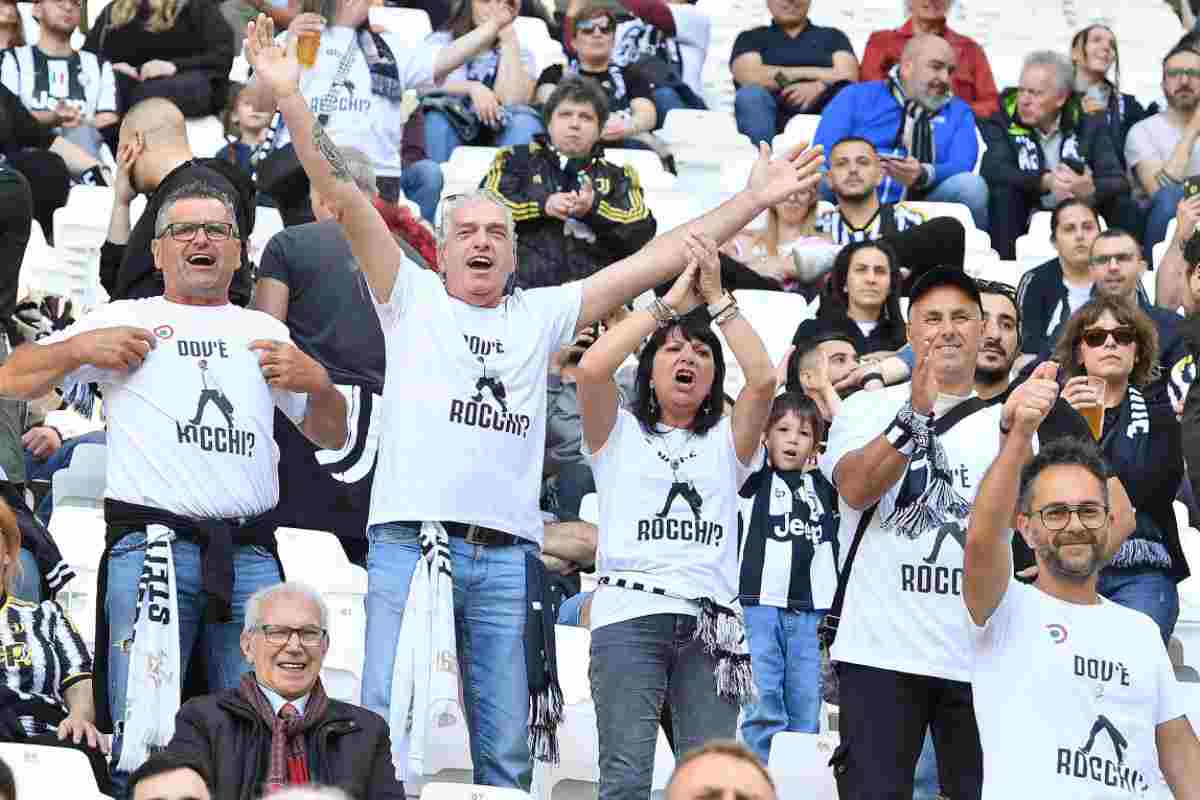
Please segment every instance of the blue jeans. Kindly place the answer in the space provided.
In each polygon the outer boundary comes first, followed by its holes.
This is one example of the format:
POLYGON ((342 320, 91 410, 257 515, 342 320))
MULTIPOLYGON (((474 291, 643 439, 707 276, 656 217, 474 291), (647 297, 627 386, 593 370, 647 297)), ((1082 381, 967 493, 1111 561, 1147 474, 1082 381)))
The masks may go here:
POLYGON ((1175 218, 1177 206, 1183 196, 1183 189, 1181 184, 1162 187, 1153 195, 1146 223, 1143 243, 1145 258, 1148 265, 1153 265, 1152 254, 1153 246, 1165 239, 1168 226, 1171 220, 1175 218))
POLYGON ((592 592, 579 592, 574 595, 563 600, 557 615, 557 624, 576 627, 582 627, 582 612, 584 602, 592 596, 592 592))
POLYGON ((982 176, 967 172, 954 175, 940 182, 935 188, 921 196, 921 200, 933 202, 951 202, 960 203, 968 207, 972 215, 976 228, 982 231, 989 231, 988 188, 982 176))
POLYGON ((400 185, 405 197, 418 205, 422 217, 432 224, 435 220, 436 211, 444 186, 444 177, 439 165, 430 159, 423 159, 407 166, 403 169, 400 180, 400 185))
POLYGON ((696 618, 688 615, 656 614, 604 626, 592 632, 589 674, 597 721, 599 752, 599 800, 619 800, 650 797, 657 739, 663 703, 670 704, 673 749, 677 757, 713 739, 732 738, 736 728, 739 706, 716 695, 713 657, 705 653, 703 644, 694 638, 696 618))
POLYGON ((1179 614, 1179 598, 1177 584, 1171 576, 1160 568, 1118 569, 1107 567, 1100 572, 1097 588, 1099 595, 1123 606, 1145 613, 1156 623, 1159 628, 1164 644, 1169 641, 1179 614))
POLYGON ((927 728, 922 749, 915 770, 913 800, 937 800, 940 792, 940 784, 935 749, 931 731, 927 728))
POLYGON ((676 109, 683 109, 704 108, 703 103, 699 104, 684 97, 676 88, 669 86, 659 86, 653 90, 653 101, 655 105, 657 114, 656 128, 661 128, 669 111, 676 109))
POLYGON ((747 136, 755 146, 764 141, 770 144, 773 138, 783 127, 780 117, 780 105, 774 93, 760 86, 751 85, 738 88, 735 97, 735 116, 739 132, 747 136))
MULTIPOLYGON (((236 687, 247 665, 238 645, 243 626, 246 600, 256 591, 280 582, 282 578, 274 556, 265 548, 258 546, 235 546, 233 559, 235 574, 232 602, 232 621, 225 623, 203 623, 202 618, 206 597, 202 587, 201 551, 197 543, 177 537, 171 544, 176 577, 179 620, 181 681, 187 671, 191 653, 198 639, 203 643, 208 670, 208 681, 211 692, 236 687)), ((112 719, 119 729, 113 741, 113 778, 118 797, 125 797, 128 774, 114 770, 120 756, 122 723, 126 704, 129 656, 122 644, 131 637, 138 594, 137 585, 142 570, 146 543, 145 532, 130 532, 112 547, 108 555, 108 583, 104 603, 110 634, 108 661, 108 700, 112 719)))
POLYGON ((438 164, 448 161, 454 149, 460 145, 492 145, 499 147, 528 144, 534 135, 545 131, 541 116, 535 109, 526 105, 513 105, 504 107, 510 117, 508 123, 497 131, 481 124, 478 140, 470 142, 464 142, 446 115, 439 111, 424 111, 425 148, 429 159, 438 164))
POLYGON ((768 763, 771 741, 778 731, 814 733, 819 731, 821 703, 821 662, 816 630, 823 612, 789 610, 769 606, 752 605, 743 607, 758 700, 746 708, 741 724, 742 738, 763 764, 768 763))
MULTIPOLYGON (((527 726, 529 699, 525 654, 526 588, 526 554, 539 552, 533 541, 514 546, 491 547, 469 544, 462 538, 450 538, 458 657, 476 784, 529 790, 533 773, 527 743, 527 726)), ((419 523, 398 522, 374 525, 368 529, 366 639, 362 689, 362 705, 388 719, 395 651, 413 572, 420 554, 418 539, 419 523)))
MULTIPOLYGON (((54 473, 70 466, 74 448, 79 444, 84 443, 106 444, 106 431, 100 430, 65 439, 60 448, 43 461, 36 460, 28 449, 24 450, 24 457, 27 481, 52 481, 54 473)), ((53 510, 53 492, 49 491, 35 509, 35 515, 43 525, 48 526, 53 510)))

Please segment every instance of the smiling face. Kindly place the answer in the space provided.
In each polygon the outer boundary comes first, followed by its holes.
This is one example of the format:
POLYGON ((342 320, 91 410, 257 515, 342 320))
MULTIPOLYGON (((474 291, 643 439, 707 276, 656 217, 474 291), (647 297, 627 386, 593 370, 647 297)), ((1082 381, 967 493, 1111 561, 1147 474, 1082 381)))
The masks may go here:
POLYGON ((669 332, 663 343, 654 354, 651 373, 652 389, 660 406, 671 409, 678 415, 695 414, 712 391, 715 373, 714 355, 708 345, 701 341, 686 338, 678 326, 669 332))
POLYGON ((477 307, 495 307, 502 301, 507 280, 515 268, 514 243, 504 210, 496 203, 483 198, 476 198, 447 209, 445 241, 441 245, 439 263, 443 265, 443 273, 447 290, 452 297, 477 307))
POLYGON ((600 137, 601 130, 598 115, 595 109, 590 103, 564 100, 555 107, 548 122, 548 134, 551 142, 559 153, 568 157, 583 157, 590 153, 600 137))
POLYGON ((811 421, 790 410, 774 423, 765 433, 765 442, 770 462, 775 469, 782 471, 798 471, 804 468, 813 452, 816 443, 811 421))
MULTIPOLYGON (((226 241, 213 241, 202 229, 189 241, 178 241, 169 231, 152 241, 151 246, 156 268, 162 271, 164 282, 164 297, 175 302, 206 305, 221 304, 228 301, 228 291, 234 273, 240 264, 240 242, 235 231, 226 241)), ((173 202, 168 209, 166 220, 168 227, 175 223, 235 223, 223 202, 214 198, 185 198, 173 202)))
POLYGON ((1040 568, 1045 569, 1054 577, 1075 581, 1086 581, 1102 567, 1102 554, 1108 544, 1108 534, 1112 519, 1110 514, 1102 526, 1093 530, 1083 526, 1077 514, 1071 514, 1067 527, 1058 531, 1048 530, 1037 512, 1051 504, 1081 505, 1090 504, 1104 505, 1103 484, 1090 472, 1081 466, 1064 464, 1047 467, 1036 478, 1032 489, 1028 508, 1018 515, 1018 525, 1027 544, 1034 552, 1040 568))
POLYGON ((1078 68, 1083 69, 1097 76, 1104 76, 1116 60, 1116 42, 1114 34, 1107 28, 1098 25, 1090 28, 1084 40, 1075 46, 1072 53, 1072 59, 1078 68))
POLYGON ((1053 232, 1053 242, 1061 263, 1073 272, 1077 274, 1088 269, 1091 247, 1100 231, 1096 215, 1092 209, 1081 205, 1072 205, 1061 210, 1057 217, 1056 227, 1053 232))
POLYGON ((834 146, 829 157, 829 171, 826 176, 832 191, 839 201, 860 202, 866 199, 874 192, 880 181, 881 174, 879 160, 874 148, 862 141, 849 141, 834 146))
POLYGON ((1017 355, 1019 336, 1017 320, 1017 310, 1009 298, 1001 294, 983 293, 981 297, 983 312, 980 344, 976 365, 976 380, 990 383, 1004 378, 1010 371, 1017 355))
MULTIPOLYGON (((1136 340, 1125 344, 1119 344, 1114 336, 1110 333, 1102 344, 1094 347, 1090 345, 1081 337, 1076 350, 1076 356, 1087 375, 1117 382, 1129 379, 1139 355, 1136 340)), ((1106 332, 1117 330, 1132 332, 1132 327, 1118 321, 1112 313, 1106 310, 1094 323, 1083 330, 1082 334, 1106 332)))
POLYGON ((978 355, 981 326, 980 307, 962 290, 953 286, 938 286, 922 294, 910 310, 908 336, 915 352, 923 353, 927 339, 932 343, 931 362, 936 375, 944 385, 957 385, 970 383, 973 377, 978 355))
POLYGON ((1090 253, 1090 276, 1095 285, 1095 291, 1102 294, 1131 300, 1135 297, 1137 285, 1145 266, 1138 243, 1130 235, 1097 237, 1094 241, 1090 253))
MULTIPOLYGON (((298 634, 291 635, 285 645, 271 644, 261 629, 242 633, 240 642, 242 653, 253 666, 257 680, 287 700, 294 700, 310 692, 318 677, 328 648, 328 637, 324 637, 319 646, 303 646, 298 634)), ((260 626, 283 626, 293 628, 321 628, 320 607, 310 598, 304 595, 281 592, 269 596, 262 605, 260 626)))
MULTIPOLYGON (((882 251, 868 247, 856 251, 850 260, 845 287, 850 310, 860 315, 865 314, 877 316, 887 300, 891 283, 891 266, 887 257, 882 251)), ((852 315, 856 320, 860 317, 852 315)))

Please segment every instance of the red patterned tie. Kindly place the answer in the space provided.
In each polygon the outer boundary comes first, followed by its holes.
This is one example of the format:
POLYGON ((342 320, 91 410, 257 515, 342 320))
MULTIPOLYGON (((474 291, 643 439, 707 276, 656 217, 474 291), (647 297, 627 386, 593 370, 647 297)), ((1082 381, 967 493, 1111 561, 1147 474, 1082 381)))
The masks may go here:
MULTIPOLYGON (((285 745, 285 751, 287 767, 287 781, 289 785, 301 785, 310 783, 309 772, 303 734, 297 734, 289 737, 285 745)), ((284 703, 279 712, 279 716, 287 722, 289 728, 299 721, 301 714, 292 703, 284 703)))

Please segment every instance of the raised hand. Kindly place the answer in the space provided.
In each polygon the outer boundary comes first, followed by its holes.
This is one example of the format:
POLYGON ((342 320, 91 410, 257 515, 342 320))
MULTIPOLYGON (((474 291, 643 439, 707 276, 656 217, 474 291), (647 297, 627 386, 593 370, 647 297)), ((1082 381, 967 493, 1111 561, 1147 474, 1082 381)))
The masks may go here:
POLYGON ((759 148, 759 157, 751 172, 747 187, 749 191, 753 192, 758 203, 763 209, 776 205, 793 193, 815 188, 821 179, 821 171, 824 163, 823 148, 819 146, 809 147, 807 142, 799 142, 780 156, 772 157, 769 146, 764 141, 759 148))
POLYGON ((1068 380, 1062 390, 1062 397, 1074 410, 1100 405, 1102 398, 1097 395, 1096 387, 1090 383, 1087 375, 1080 375, 1068 380))
POLYGON ((690 232, 684 242, 689 250, 691 260, 699 265, 699 279, 697 289, 700 296, 706 304, 712 304, 720 301, 723 295, 718 250, 715 241, 706 236, 690 232))
POLYGON ((124 206, 130 205, 137 192, 132 183, 132 172, 134 164, 145 148, 144 137, 141 132, 133 132, 130 138, 119 145, 116 157, 116 171, 113 184, 114 194, 114 202, 124 206))
POLYGON ((256 78, 264 82, 279 99, 297 93, 302 68, 296 57, 297 39, 289 36, 286 49, 274 42, 274 23, 266 14, 261 14, 247 25, 244 50, 247 61, 254 70, 256 78))
POLYGON ((914 410, 924 415, 930 415, 939 392, 939 383, 933 363, 933 350, 934 336, 925 340, 915 354, 916 358, 915 365, 911 378, 911 390, 910 401, 914 410))
POLYGON ((665 304, 678 315, 682 316, 696 307, 701 300, 698 289, 700 265, 693 259, 688 264, 667 293, 662 299, 665 304))
POLYGON ((797 349, 795 345, 791 345, 787 350, 782 358, 776 365, 776 385, 780 387, 785 387, 788 382, 788 365, 793 354, 797 349))
POLYGON ((76 335, 69 340, 76 349, 76 357, 79 363, 119 372, 129 372, 139 367, 151 350, 156 346, 157 340, 152 331, 132 326, 117 326, 90 331, 76 335))
POLYGON ((1059 395, 1059 387, 1056 380, 1058 369, 1057 363, 1048 361, 1039 365, 1028 379, 1014 390, 1004 405, 1001 420, 1004 427, 1025 436, 1032 436, 1052 409, 1059 395))

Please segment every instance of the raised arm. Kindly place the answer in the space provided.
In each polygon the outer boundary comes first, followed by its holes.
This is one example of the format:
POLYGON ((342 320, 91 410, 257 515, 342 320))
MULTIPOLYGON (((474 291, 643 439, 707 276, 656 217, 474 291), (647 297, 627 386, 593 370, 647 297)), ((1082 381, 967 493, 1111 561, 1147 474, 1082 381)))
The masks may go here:
POLYGON ((361 267, 377 302, 385 303, 389 300, 404 254, 369 199, 356 186, 342 156, 328 135, 317 121, 299 90, 298 83, 301 68, 296 58, 296 38, 289 37, 286 49, 275 43, 273 24, 266 15, 261 14, 247 25, 245 54, 260 80, 271 88, 291 135, 296 154, 312 185, 334 208, 350 242, 353 254, 361 267))
POLYGON ((577 331, 604 317, 617 306, 629 302, 642 293, 677 276, 684 267, 688 257, 685 241, 689 233, 695 233, 722 244, 738 233, 760 213, 795 192, 815 187, 821 178, 822 148, 807 148, 806 143, 800 143, 779 158, 771 159, 769 148, 764 142, 746 188, 714 210, 659 236, 636 253, 592 275, 584 281, 582 306, 577 331))
MULTIPOLYGON (((490 16, 470 32, 454 40, 440 50, 435 58, 434 73, 435 82, 440 83, 453 71, 493 44, 498 37, 502 38, 502 56, 503 54, 503 37, 511 37, 513 43, 517 42, 515 31, 511 26, 516 14, 516 8, 502 3, 496 3, 490 16)), ((519 44, 516 48, 517 61, 525 80, 530 81, 520 62, 519 44)), ((526 89, 531 90, 531 80, 526 89)), ((497 88, 501 84, 498 75, 497 88)))
POLYGON ((1005 404, 1002 420, 1009 420, 1010 432, 1002 438, 1000 451, 983 478, 974 500, 964 548, 964 583, 963 596, 967 609, 976 625, 984 626, 999 605, 1012 577, 1011 532, 1019 494, 1020 470, 1033 455, 1032 442, 1039 426, 1053 407, 1058 394, 1058 387, 1054 379, 1058 367, 1052 361, 1039 366, 1031 378, 1016 389, 1005 404))
POLYGON ((1184 248, 1195 231, 1200 218, 1200 194, 1180 200, 1176 212, 1176 228, 1172 239, 1160 263, 1153 266, 1156 272, 1155 282, 1156 286, 1155 304, 1172 311, 1182 307, 1189 313, 1196 311, 1189 288, 1190 266, 1184 257, 1184 248))

